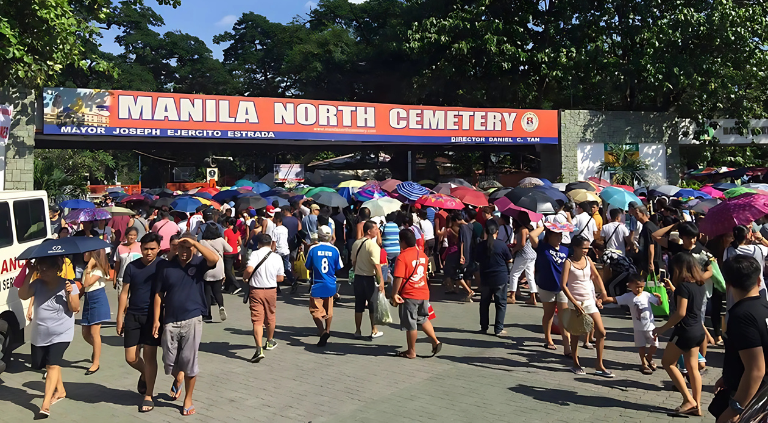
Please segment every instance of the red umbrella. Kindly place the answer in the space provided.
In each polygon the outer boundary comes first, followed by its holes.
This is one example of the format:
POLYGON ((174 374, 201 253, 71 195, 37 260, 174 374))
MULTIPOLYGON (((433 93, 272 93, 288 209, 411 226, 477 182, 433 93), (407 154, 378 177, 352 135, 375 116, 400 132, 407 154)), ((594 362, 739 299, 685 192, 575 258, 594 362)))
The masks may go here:
POLYGON ((449 210, 460 210, 464 208, 464 204, 457 199, 451 196, 443 194, 429 194, 422 197, 415 201, 418 204, 429 207, 434 207, 449 210))
POLYGON ((381 189, 388 192, 395 192, 396 190, 397 185, 401 183, 401 181, 394 179, 389 179, 382 181, 380 184, 381 189))
POLYGON ((544 218, 544 214, 537 213, 521 207, 514 205, 508 197, 502 197, 494 203, 499 210, 500 213, 516 218, 522 214, 526 214, 529 218, 531 222, 539 222, 544 218))
POLYGON ((614 187, 623 189, 633 194, 635 189, 629 186, 625 185, 610 185, 614 187))
POLYGON ((587 179, 587 180, 601 187, 607 187, 612 185, 609 181, 599 178, 595 177, 591 177, 587 179))
POLYGON ((711 237, 732 232, 733 228, 738 225, 745 225, 749 224, 755 220, 768 214, 768 196, 762 195, 753 195, 751 196, 738 198, 733 200, 725 201, 709 209, 704 220, 700 225, 701 232, 711 237))
POLYGON ((452 195, 462 201, 463 203, 479 207, 485 206, 489 205, 488 201, 484 193, 479 191, 474 190, 469 188, 456 188, 452 190, 452 195))
POLYGON ((206 188, 199 189, 197 192, 197 194, 202 193, 208 193, 212 195, 212 196, 220 192, 220 190, 216 188, 212 187, 204 187, 206 188))

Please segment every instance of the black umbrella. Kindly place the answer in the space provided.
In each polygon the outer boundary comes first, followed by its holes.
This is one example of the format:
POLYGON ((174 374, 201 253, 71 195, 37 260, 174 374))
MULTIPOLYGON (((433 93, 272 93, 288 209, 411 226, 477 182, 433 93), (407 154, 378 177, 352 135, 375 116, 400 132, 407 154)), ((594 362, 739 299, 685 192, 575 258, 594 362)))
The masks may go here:
POLYGON ((452 178, 445 182, 450 183, 451 183, 455 185, 467 187, 472 188, 474 188, 473 185, 463 179, 459 178, 452 178))
POLYGON ((263 198, 259 196, 253 196, 251 197, 246 197, 238 198, 235 204, 238 211, 246 209, 250 207, 257 209, 264 208, 268 205, 267 201, 263 198))
POLYGON ((691 210, 702 214, 706 214, 711 208, 721 203, 721 200, 715 198, 703 200, 691 207, 691 210))
POLYGON ((637 196, 643 196, 647 197, 648 195, 648 189, 645 187, 641 187, 634 190, 634 194, 637 196))
POLYGON ((588 182, 583 181, 579 181, 577 182, 572 182, 567 184, 565 192, 569 192, 578 189, 584 189, 589 191, 596 192, 596 187, 588 182))
POLYGON ((318 203, 324 205, 331 207, 338 207, 343 208, 349 205, 346 199, 339 194, 335 192, 318 192, 311 197, 318 203))
POLYGON ((492 202, 502 197, 506 196, 509 192, 513 191, 513 188, 502 188, 497 190, 490 194, 489 199, 492 202))
POLYGON ((155 200, 150 203, 151 206, 156 208, 160 208, 165 206, 170 208, 171 204, 175 201, 175 198, 167 197, 163 197, 156 200, 155 200))
POLYGON ((81 254, 85 252, 99 250, 112 247, 111 245, 99 238, 93 237, 67 237, 59 239, 47 239, 37 245, 28 248, 21 253, 17 258, 19 260, 24 260, 52 256, 58 256, 74 254, 81 254))
POLYGON ((174 192, 169 189, 165 188, 166 189, 162 189, 158 194, 156 194, 158 197, 165 198, 173 197, 174 196, 174 192))
POLYGON ((509 198, 515 205, 541 214, 555 214, 559 207, 556 201, 544 191, 533 188, 517 188, 506 194, 505 197, 509 198))

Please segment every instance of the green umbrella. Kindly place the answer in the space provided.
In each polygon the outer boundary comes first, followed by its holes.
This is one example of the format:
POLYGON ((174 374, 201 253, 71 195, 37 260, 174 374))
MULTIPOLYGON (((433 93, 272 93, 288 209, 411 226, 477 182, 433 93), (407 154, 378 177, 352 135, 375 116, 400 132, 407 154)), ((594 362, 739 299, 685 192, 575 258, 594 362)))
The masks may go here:
POLYGON ((732 188, 728 190, 723 193, 725 197, 729 199, 737 197, 746 194, 754 194, 757 192, 753 189, 742 187, 738 187, 736 188, 732 188))
POLYGON ((297 194, 305 195, 306 197, 306 193, 312 189, 314 188, 312 187, 299 187, 301 188, 297 188, 293 189, 293 192, 297 194))
POLYGON ((318 188, 313 188, 304 193, 304 195, 308 197, 312 197, 316 194, 322 192, 336 192, 333 188, 323 187, 316 187, 318 188))

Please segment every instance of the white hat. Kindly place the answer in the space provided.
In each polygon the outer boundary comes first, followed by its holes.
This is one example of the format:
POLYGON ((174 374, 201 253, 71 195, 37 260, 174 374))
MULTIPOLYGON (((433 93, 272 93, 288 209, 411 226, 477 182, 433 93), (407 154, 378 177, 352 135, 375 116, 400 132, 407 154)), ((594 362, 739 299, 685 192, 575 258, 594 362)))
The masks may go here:
POLYGON ((327 241, 331 239, 333 233, 330 227, 326 225, 323 225, 318 228, 318 239, 322 241, 327 241))

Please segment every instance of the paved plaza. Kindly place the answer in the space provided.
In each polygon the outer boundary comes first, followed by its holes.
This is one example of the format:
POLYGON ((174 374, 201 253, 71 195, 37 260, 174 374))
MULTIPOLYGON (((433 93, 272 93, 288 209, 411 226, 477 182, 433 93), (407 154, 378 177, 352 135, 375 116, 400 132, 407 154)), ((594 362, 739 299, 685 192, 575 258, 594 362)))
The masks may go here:
MULTIPOLYGON (((587 376, 575 376, 567 370, 571 363, 558 351, 544 350, 540 324, 542 307, 509 304, 506 320, 508 335, 507 339, 478 334, 478 303, 459 303, 455 297, 446 298, 436 279, 432 286, 436 333, 445 346, 437 357, 409 360, 392 356, 397 350, 404 349, 405 335, 394 325, 384 328, 385 336, 374 341, 355 340, 351 288, 345 284, 342 291, 344 303, 336 307, 330 342, 324 350, 315 346, 318 338, 307 307, 308 297, 306 284, 294 297, 284 292, 278 299, 276 338, 279 344, 259 365, 247 361, 255 352, 249 313, 239 297, 224 295, 230 319, 205 325, 199 359, 201 370, 194 396, 197 414, 189 420, 233 422, 381 422, 490 421, 563 422, 672 421, 665 413, 680 404, 682 396, 669 390, 670 383, 663 369, 648 377, 638 371, 638 357, 633 343, 632 323, 619 308, 603 311, 608 334, 605 365, 617 374, 616 379, 603 379, 592 375, 595 352, 580 350, 587 376)), ((112 325, 101 329, 104 345, 100 372, 85 377, 90 349, 78 332, 65 357, 70 362, 62 371, 68 398, 52 407, 51 421, 167 422, 180 420, 181 400, 170 402, 168 395, 172 377, 159 374, 155 411, 141 415, 136 409, 142 398, 135 390, 138 374, 125 363, 121 340, 112 325)), ((0 422, 19 422, 33 419, 41 404, 44 385, 41 373, 28 369, 30 346, 26 344, 18 350, 8 371, 0 375, 0 422)), ((712 368, 704 377, 704 406, 709 404, 713 385, 720 373, 723 349, 711 349, 708 355, 712 368)), ((421 333, 416 353, 430 356, 430 345, 421 333)), ((113 315, 117 294, 110 291, 113 315)), ((689 421, 712 421, 711 415, 689 421)))

